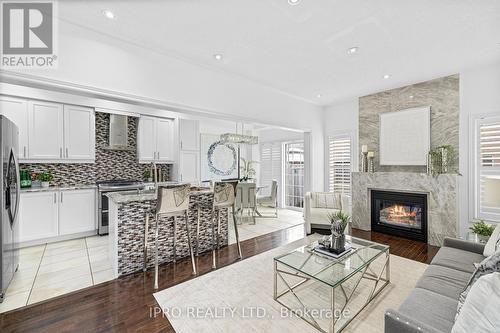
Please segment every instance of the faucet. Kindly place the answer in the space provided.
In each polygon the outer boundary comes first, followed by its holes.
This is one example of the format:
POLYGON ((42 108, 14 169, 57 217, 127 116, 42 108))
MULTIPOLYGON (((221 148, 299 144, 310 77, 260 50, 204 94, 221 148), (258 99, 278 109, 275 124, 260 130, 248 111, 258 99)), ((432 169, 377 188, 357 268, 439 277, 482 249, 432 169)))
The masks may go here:
POLYGON ((158 181, 157 167, 155 162, 153 161, 151 164, 151 172, 153 175, 153 179, 155 187, 156 189, 158 181))

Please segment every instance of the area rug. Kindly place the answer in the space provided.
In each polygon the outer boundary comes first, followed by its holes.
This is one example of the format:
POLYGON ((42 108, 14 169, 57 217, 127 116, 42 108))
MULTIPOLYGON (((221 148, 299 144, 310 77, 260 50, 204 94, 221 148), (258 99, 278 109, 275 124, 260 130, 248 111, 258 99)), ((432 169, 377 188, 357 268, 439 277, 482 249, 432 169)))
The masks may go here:
MULTIPOLYGON (((249 258, 154 294, 157 301, 163 311, 162 315, 166 316, 177 333, 208 332, 318 332, 315 328, 288 311, 273 299, 273 258, 305 244, 305 240, 300 240, 249 258)), ((391 283, 355 317, 343 332, 383 332, 385 310, 389 308, 398 308, 414 287, 417 281, 426 269, 426 264, 391 255, 390 260, 391 283)), ((310 307, 328 308, 328 303, 320 304, 329 298, 329 289, 318 283, 318 287, 305 287, 297 291, 302 293, 299 297, 309 297, 310 307)), ((319 235, 308 236, 307 242, 316 239, 319 235)), ((290 302, 295 298, 291 295, 290 302)), ((355 290, 362 289, 362 285, 355 290)), ((327 323, 325 318, 322 323, 327 323)))

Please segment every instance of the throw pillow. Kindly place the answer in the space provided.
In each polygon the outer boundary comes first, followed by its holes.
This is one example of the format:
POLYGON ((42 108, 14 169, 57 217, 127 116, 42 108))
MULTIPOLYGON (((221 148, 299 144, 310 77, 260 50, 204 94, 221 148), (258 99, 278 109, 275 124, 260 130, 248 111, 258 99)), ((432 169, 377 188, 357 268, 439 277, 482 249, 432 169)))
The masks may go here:
POLYGON ((484 259, 478 266, 472 275, 469 281, 464 290, 460 295, 458 304, 456 318, 458 317, 462 307, 466 300, 468 294, 470 290, 476 281, 483 276, 496 272, 500 272, 500 251, 497 251, 492 255, 484 259))
POLYGON ((483 255, 487 257, 492 255, 493 253, 499 249, 498 246, 499 246, 500 238, 500 227, 497 226, 494 230, 488 241, 485 246, 484 250, 483 251, 483 255))
POLYGON ((481 277, 472 287, 459 315, 456 320, 452 329, 452 333, 481 333, 498 332, 500 329, 500 317, 498 314, 500 307, 500 273, 496 272, 481 277))

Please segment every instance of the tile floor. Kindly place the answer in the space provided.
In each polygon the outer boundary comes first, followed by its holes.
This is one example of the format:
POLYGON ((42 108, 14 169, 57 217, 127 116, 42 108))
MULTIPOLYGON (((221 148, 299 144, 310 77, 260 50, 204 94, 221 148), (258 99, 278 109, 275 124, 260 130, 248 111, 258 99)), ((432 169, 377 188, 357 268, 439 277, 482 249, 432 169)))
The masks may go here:
MULTIPOLYGON (((241 241, 280 230, 287 229, 304 224, 303 215, 302 211, 297 211, 286 209, 279 209, 278 218, 260 217, 256 218, 256 224, 251 224, 245 220, 242 224, 238 225, 239 236, 241 241)), ((232 244, 236 242, 234 232, 234 227, 231 222, 229 225, 229 243, 232 244)), ((259 208, 260 213, 265 216, 269 215, 270 216, 274 214, 274 209, 263 208, 259 208)))
POLYGON ((111 263, 108 258, 108 237, 93 236, 84 238, 42 245, 21 249, 19 268, 7 290, 4 302, 0 304, 0 313, 31 304, 104 282, 112 279, 111 263))
MULTIPOLYGON (((35 303, 111 280, 113 276, 110 261, 108 255, 108 236, 94 236, 84 238, 42 245, 21 249, 19 269, 7 290, 4 302, 0 304, 0 313, 35 303)), ((279 218, 257 218, 255 226, 244 221, 239 227, 240 240, 245 240, 276 231, 285 229, 291 232, 303 232, 303 222, 302 212, 284 209, 279 209, 279 218), (301 231, 296 229, 302 225, 301 231)), ((233 225, 231 222, 229 235, 231 244, 235 243, 233 225)), ((262 208, 261 213, 265 215, 272 215, 275 210, 262 208)))

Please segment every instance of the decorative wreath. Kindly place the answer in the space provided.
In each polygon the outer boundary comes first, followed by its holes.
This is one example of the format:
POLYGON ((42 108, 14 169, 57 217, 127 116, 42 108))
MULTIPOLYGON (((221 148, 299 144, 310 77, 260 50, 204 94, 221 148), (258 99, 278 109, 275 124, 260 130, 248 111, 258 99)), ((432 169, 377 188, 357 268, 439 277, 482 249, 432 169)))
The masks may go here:
POLYGON ((219 140, 210 145, 210 146, 207 153, 208 164, 210 172, 214 174, 222 176, 226 176, 231 175, 234 170, 236 169, 237 165, 237 153, 235 147, 230 144, 223 142, 219 140), (221 170, 215 167, 213 163, 213 154, 215 150, 218 146, 224 146, 229 149, 230 149, 233 155, 233 162, 230 168, 226 170, 221 170))

